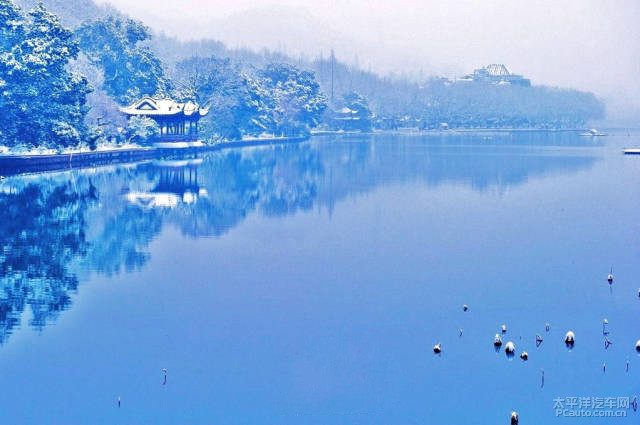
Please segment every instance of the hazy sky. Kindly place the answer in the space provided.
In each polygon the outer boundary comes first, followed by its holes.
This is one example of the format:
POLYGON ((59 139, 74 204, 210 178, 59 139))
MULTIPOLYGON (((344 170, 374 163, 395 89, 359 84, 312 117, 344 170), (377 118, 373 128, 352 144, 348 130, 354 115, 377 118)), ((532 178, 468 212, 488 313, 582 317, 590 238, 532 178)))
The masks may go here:
POLYGON ((280 48, 293 55, 315 56, 334 48, 338 57, 352 63, 357 59, 360 66, 384 73, 394 72, 418 76, 422 70, 424 75, 439 74, 454 77, 488 63, 506 63, 515 72, 531 78, 534 84, 543 84, 591 90, 608 101, 618 115, 640 112, 640 0, 402 0, 390 1, 368 0, 263 0, 172 0, 108 0, 117 8, 168 34, 184 39, 215 38, 232 46, 280 48))

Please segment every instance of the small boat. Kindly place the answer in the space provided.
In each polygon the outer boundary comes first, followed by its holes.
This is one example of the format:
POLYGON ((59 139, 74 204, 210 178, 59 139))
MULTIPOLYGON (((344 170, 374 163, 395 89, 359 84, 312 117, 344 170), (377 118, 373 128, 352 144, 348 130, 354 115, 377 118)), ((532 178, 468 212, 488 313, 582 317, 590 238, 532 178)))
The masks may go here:
POLYGON ((597 129, 590 129, 584 133, 581 133, 580 136, 587 136, 591 137, 598 136, 604 136, 607 134, 599 132, 597 129))
POLYGON ((631 155, 635 154, 636 155, 640 155, 640 148, 627 148, 629 149, 624 149, 624 154, 631 155))

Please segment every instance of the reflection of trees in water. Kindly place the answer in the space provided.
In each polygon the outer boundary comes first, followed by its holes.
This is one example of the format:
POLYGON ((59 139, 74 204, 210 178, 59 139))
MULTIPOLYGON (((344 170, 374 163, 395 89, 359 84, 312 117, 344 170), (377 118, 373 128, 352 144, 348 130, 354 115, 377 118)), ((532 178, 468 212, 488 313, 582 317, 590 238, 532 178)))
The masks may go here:
POLYGON ((319 151, 310 145, 288 145, 283 148, 274 150, 268 155, 261 155, 262 161, 256 161, 258 165, 257 170, 266 170, 266 174, 261 178, 259 190, 260 196, 260 209, 266 216, 276 216, 294 213, 299 210, 308 210, 312 208, 317 195, 319 181, 323 173, 323 167, 319 151))
POLYGON ((154 237, 160 233, 162 226, 162 218, 158 212, 153 210, 145 211, 135 206, 126 205, 120 214, 107 220, 102 231, 97 238, 92 240, 86 262, 95 270, 108 276, 120 273, 123 267, 125 271, 129 272, 140 269, 146 264, 150 257, 145 250, 154 237))
POLYGON ((412 136, 376 136, 369 139, 346 137, 333 143, 323 143, 322 139, 315 142, 323 160, 325 180, 318 183, 319 192, 315 203, 331 208, 340 200, 362 194, 388 184, 423 183, 433 187, 445 184, 463 185, 477 191, 495 190, 500 193, 510 187, 525 183, 531 178, 576 171, 592 166, 598 158, 587 150, 594 143, 571 133, 489 133, 483 136, 474 135, 412 136))
POLYGON ((82 267, 108 276, 141 269, 149 260, 148 246, 167 223, 177 226, 188 237, 221 236, 240 223, 252 212, 257 211, 266 216, 280 216, 320 206, 332 210, 339 201, 368 192, 386 184, 416 182, 437 185, 450 182, 464 184, 476 190, 485 190, 490 187, 503 188, 525 182, 531 176, 578 170, 591 166, 597 159, 590 154, 562 153, 563 146, 581 146, 573 139, 557 139, 549 149, 539 149, 540 141, 532 139, 531 144, 537 147, 527 148, 526 138, 517 146, 500 134, 493 139, 476 138, 434 139, 370 137, 346 138, 335 141, 316 139, 306 143, 216 152, 209 155, 199 164, 187 166, 143 164, 131 167, 118 167, 101 172, 82 172, 56 177, 44 177, 31 181, 13 177, 11 190, 0 193, 0 344, 18 326, 26 305, 30 306, 34 317, 29 323, 39 329, 70 305, 70 296, 78 287, 78 278, 69 269, 74 261, 82 267), (152 195, 170 194, 180 202, 163 204, 133 203, 127 196, 133 192, 152 195))
POLYGON ((47 321, 55 319, 60 312, 70 305, 69 293, 76 290, 78 283, 77 277, 67 269, 69 264, 75 257, 86 254, 88 246, 85 236, 85 213, 89 204, 96 200, 96 189, 90 183, 80 188, 68 181, 57 186, 31 184, 16 193, 0 193, 0 230, 2 249, 0 268, 0 343, 6 340, 15 326, 19 326, 21 316, 26 306, 30 306, 33 317, 30 324, 38 328, 44 327, 47 321))
POLYGON ((254 209, 259 197, 258 188, 258 181, 259 177, 252 158, 248 158, 236 151, 217 153, 209 156, 198 169, 199 185, 206 190, 206 196, 201 196, 194 204, 182 205, 178 208, 167 212, 169 221, 179 227, 184 234, 191 237, 210 236, 220 236, 236 225, 245 218, 248 211, 254 209))
POLYGON ((0 190, 0 333, 0 344, 6 341, 15 328, 19 327, 26 307, 30 307, 32 318, 28 323, 39 330, 71 305, 71 296, 79 286, 78 276, 71 270, 78 264, 107 275, 119 273, 123 267, 127 271, 141 268, 149 258, 145 250, 153 237, 159 233, 162 225, 162 216, 156 211, 144 211, 124 201, 120 192, 132 182, 141 180, 140 173, 123 172, 119 170, 105 173, 75 173, 62 176, 44 176, 40 178, 14 178, 0 190))
POLYGON ((132 189, 150 190, 155 183, 148 173, 149 164, 141 164, 135 167, 124 168, 120 167, 105 173, 91 174, 92 181, 98 188, 100 203, 87 211, 88 238, 90 245, 82 262, 82 266, 94 271, 110 276, 120 273, 123 269, 128 272, 141 269, 150 258, 147 248, 150 242, 160 233, 162 226, 162 215, 160 211, 141 208, 128 202, 124 195, 132 189))
POLYGON ((192 237, 211 236, 220 236, 243 220, 251 211, 260 210, 266 215, 281 215, 293 213, 300 209, 306 210, 312 207, 317 193, 318 178, 322 173, 322 165, 319 152, 308 144, 291 144, 266 148, 250 149, 241 152, 237 151, 219 152, 208 157, 198 169, 199 187, 205 189, 207 196, 200 196, 197 202, 187 205, 182 205, 167 212, 170 221, 178 226, 183 233, 192 237))

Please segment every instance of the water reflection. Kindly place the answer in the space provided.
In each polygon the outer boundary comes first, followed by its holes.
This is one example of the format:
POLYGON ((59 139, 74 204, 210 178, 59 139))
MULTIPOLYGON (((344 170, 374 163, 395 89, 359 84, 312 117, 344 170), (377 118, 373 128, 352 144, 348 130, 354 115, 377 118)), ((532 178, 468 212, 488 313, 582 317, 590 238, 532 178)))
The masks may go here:
POLYGON ((71 296, 78 288, 77 270, 88 270, 109 276, 142 268, 149 260, 148 246, 166 224, 176 226, 186 237, 217 237, 226 233, 254 211, 267 216, 282 216, 316 208, 332 211, 341 201, 390 184, 424 184, 429 187, 445 184, 465 185, 479 191, 495 188, 499 192, 538 176, 579 171, 593 165, 597 159, 593 152, 584 148, 585 142, 572 135, 548 135, 532 133, 424 138, 395 136, 319 138, 304 143, 214 152, 202 158, 174 161, 162 161, 94 170, 9 178, 3 181, 0 193, 0 230, 2 250, 0 257, 0 344, 21 324, 24 309, 31 309, 30 326, 40 329, 71 305, 71 296))
POLYGON ((85 235, 87 225, 86 213, 90 205, 97 201, 98 192, 89 179, 82 184, 68 180, 60 182, 31 183, 0 194, 0 233, 2 237, 2 253, 0 257, 0 342, 4 342, 18 324, 27 305, 32 311, 31 326, 42 328, 70 305, 70 294, 78 288, 77 276, 69 271, 69 265, 75 258, 85 256, 90 246, 85 235))

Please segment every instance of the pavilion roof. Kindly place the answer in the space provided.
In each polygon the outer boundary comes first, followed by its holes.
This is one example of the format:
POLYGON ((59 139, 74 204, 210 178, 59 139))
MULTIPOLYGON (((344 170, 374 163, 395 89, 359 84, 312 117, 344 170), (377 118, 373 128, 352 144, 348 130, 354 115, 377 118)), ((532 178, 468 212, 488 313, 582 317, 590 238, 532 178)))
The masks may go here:
POLYGON ((336 111, 336 113, 347 114, 355 114, 359 112, 354 110, 353 110, 345 106, 345 107, 342 108, 336 111))
POLYGON ((163 116, 191 116, 196 113, 198 117, 205 116, 209 112, 208 108, 202 108, 196 103, 190 102, 180 103, 168 98, 156 99, 149 97, 144 97, 129 106, 120 108, 121 112, 134 116, 152 116, 156 117, 163 116))

